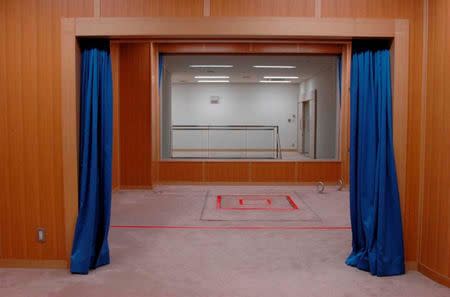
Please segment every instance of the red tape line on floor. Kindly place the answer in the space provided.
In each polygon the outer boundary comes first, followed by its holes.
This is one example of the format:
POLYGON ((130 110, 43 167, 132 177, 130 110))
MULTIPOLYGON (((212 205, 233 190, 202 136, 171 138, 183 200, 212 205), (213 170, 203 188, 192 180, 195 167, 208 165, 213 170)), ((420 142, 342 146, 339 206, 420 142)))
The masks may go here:
POLYGON ((322 231, 345 230, 351 230, 351 227, 347 226, 176 226, 154 225, 112 225, 111 228, 116 229, 180 229, 203 230, 318 230, 322 231))

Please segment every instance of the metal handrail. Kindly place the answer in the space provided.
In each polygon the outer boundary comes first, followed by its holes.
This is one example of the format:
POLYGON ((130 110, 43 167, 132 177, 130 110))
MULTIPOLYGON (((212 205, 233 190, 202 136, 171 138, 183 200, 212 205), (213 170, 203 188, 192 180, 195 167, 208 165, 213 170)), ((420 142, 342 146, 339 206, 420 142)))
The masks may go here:
POLYGON ((278 129, 278 126, 258 125, 172 125, 172 130, 269 130, 278 129))
MULTIPOLYGON (((275 153, 273 159, 282 159, 281 150, 281 145, 278 125, 172 125, 170 133, 171 137, 170 144, 170 154, 171 158, 194 159, 201 159, 210 158, 209 141, 209 131, 213 130, 228 131, 275 131, 275 153), (208 131, 208 157, 173 157, 173 131, 208 131)), ((218 158, 216 157, 213 159, 257 159, 254 157, 248 157, 248 148, 246 143, 246 151, 245 157, 234 158, 222 157, 218 158)), ((259 159, 267 159, 267 157, 262 158, 256 158, 259 159)))

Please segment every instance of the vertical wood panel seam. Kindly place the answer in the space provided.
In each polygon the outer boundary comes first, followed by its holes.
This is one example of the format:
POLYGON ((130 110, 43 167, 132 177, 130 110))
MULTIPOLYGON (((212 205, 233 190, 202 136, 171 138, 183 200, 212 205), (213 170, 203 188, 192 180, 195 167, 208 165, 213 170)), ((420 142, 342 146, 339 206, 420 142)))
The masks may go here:
POLYGON ((314 14, 316 18, 321 18, 322 16, 322 0, 315 0, 315 6, 314 11, 315 9, 315 14, 314 14))
POLYGON ((101 0, 94 0, 93 7, 93 16, 96 17, 100 17, 101 15, 101 0))
POLYGON ((116 55, 117 61, 117 99, 116 97, 117 102, 116 106, 118 110, 117 112, 117 116, 116 121, 117 119, 117 137, 116 141, 118 142, 117 147, 118 151, 117 152, 117 162, 118 160, 117 169, 117 185, 120 190, 122 182, 121 179, 121 151, 120 140, 121 136, 120 125, 120 46, 117 46, 117 51, 116 55))
POLYGON ((427 82, 428 46, 428 6, 429 8, 428 0, 424 0, 423 5, 423 22, 422 65, 422 79, 421 83, 422 87, 421 98, 420 138, 419 175, 419 194, 418 217, 418 231, 417 254, 417 258, 419 263, 421 262, 422 246, 422 225, 424 193, 425 181, 425 160, 426 142, 425 144, 426 136, 426 113, 427 91, 427 82))
MULTIPOLYGON (((24 101, 26 100, 25 96, 26 92, 24 90, 25 86, 24 81, 24 72, 22 68, 24 64, 24 38, 26 34, 24 31, 26 24, 24 24, 24 20, 25 16, 22 9, 21 15, 20 30, 21 37, 19 55, 20 61, 17 66, 20 72, 20 93, 19 97, 21 98, 21 115, 25 120, 26 109, 24 101)), ((26 210, 26 206, 22 204, 21 207, 21 215, 24 221, 23 228, 24 235, 23 239, 24 241, 25 257, 29 259, 32 253, 28 238, 33 238, 30 236, 34 235, 32 230, 29 230, 30 237, 28 237, 27 230, 27 224, 31 219, 29 216, 27 219, 25 218, 26 210)), ((23 142, 25 145, 26 141, 24 138, 26 134, 26 127, 22 126, 21 133, 23 138, 23 142)), ((22 149, 22 157, 25 162, 26 160, 26 151, 22 149)), ((23 175, 26 176, 26 166, 22 167, 23 175)), ((27 195, 25 190, 23 194, 27 195)), ((29 42, 27 46, 30 46, 29 42)))
POLYGON ((161 158, 160 145, 160 130, 159 113, 159 109, 161 106, 161 101, 159 89, 159 76, 157 79, 156 75, 159 71, 159 65, 160 61, 158 45, 154 42, 150 42, 149 44, 151 56, 151 68, 152 72, 151 77, 151 104, 150 108, 152 111, 151 119, 152 127, 151 131, 152 147, 151 152, 152 168, 151 175, 152 183, 159 180, 160 172, 159 165, 158 160, 159 162, 161 158), (158 118, 155 116, 158 115, 158 118))
POLYGON ((78 195, 77 178, 78 174, 77 165, 77 133, 76 129, 77 125, 76 118, 77 103, 76 80, 76 52, 75 29, 75 22, 73 18, 61 20, 61 67, 61 106, 62 122, 61 126, 62 130, 63 178, 64 211, 65 229, 65 240, 66 256, 69 263, 72 245, 73 233, 76 219, 78 204, 78 195))
POLYGON ((211 14, 211 0, 203 0, 203 16, 205 17, 209 17, 211 14))
MULTIPOLYGON (((7 101, 8 99, 6 93, 7 78, 6 63, 6 34, 2 34, 0 37, 0 48, 0 107, 4 107, 2 110, 3 114, 0 118, 0 122, 3 126, 0 132, 4 132, 8 131, 8 124, 6 115, 8 114, 7 105, 7 101)), ((0 237, 0 259, 5 258, 6 256, 6 251, 5 246, 8 241, 4 238, 7 230, 6 226, 7 218, 3 212, 0 221, 0 234, 4 235, 0 237)), ((5 178, 3 178, 3 185, 2 194, 8 197, 9 195, 9 168, 6 163, 2 168, 4 168, 5 178)), ((2 147, 3 151, 0 151, 1 157, 7 159, 9 155, 9 147, 5 145, 8 141, 7 133, 0 133, 0 142, 2 142, 2 147)), ((2 1, 0 12, 0 30, 6 31, 6 2, 2 1)), ((0 209, 4 212, 8 211, 8 198, 1 200, 0 203, 0 209)))
POLYGON ((401 208, 403 212, 405 211, 406 199, 406 160, 403 152, 407 151, 407 125, 404 120, 405 116, 407 119, 408 105, 408 72, 400 68, 400 65, 408 65, 409 57, 409 21, 405 20, 397 20, 396 23, 393 64, 393 79, 394 83, 393 94, 393 111, 397 116, 393 126, 394 138, 394 149, 399 188, 401 208))
POLYGON ((113 168, 114 172, 113 173, 116 178, 115 188, 112 188, 117 190, 121 188, 121 183, 120 178, 121 174, 120 165, 121 164, 120 157, 120 112, 119 108, 120 104, 120 64, 120 44, 114 43, 110 41, 110 47, 112 64, 113 76, 113 100, 114 112, 113 110, 114 118, 113 127, 115 127, 114 135, 113 140, 113 168), (114 160, 116 161, 114 164, 114 160))

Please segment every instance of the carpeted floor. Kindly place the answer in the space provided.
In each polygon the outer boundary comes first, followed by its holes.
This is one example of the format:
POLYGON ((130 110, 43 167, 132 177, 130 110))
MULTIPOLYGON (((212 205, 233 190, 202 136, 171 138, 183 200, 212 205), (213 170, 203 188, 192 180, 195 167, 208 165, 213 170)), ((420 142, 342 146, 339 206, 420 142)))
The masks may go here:
POLYGON ((403 276, 382 278, 374 277, 365 272, 347 266, 343 263, 351 247, 351 234, 348 228, 348 193, 329 188, 324 195, 315 194, 313 187, 236 187, 164 186, 151 191, 127 191, 114 194, 110 240, 112 264, 98 269, 85 276, 71 275, 65 270, 0 269, 0 296, 62 296, 67 297, 78 296, 223 297, 265 297, 314 296, 367 297, 381 296, 390 297, 449 297, 450 290, 433 282, 417 272, 410 272, 403 276), (267 191, 278 193, 295 192, 302 200, 321 220, 299 221, 256 220, 236 221, 223 220, 207 221, 199 219, 209 193, 258 193, 267 191))

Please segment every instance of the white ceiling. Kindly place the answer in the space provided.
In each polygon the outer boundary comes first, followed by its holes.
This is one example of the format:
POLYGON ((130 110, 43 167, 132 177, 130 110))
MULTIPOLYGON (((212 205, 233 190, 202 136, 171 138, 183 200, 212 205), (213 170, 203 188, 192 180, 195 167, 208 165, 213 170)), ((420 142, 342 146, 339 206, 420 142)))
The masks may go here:
POLYGON ((165 69, 171 73, 173 83, 193 83, 198 80, 193 77, 198 75, 209 76, 230 76, 230 83, 256 83, 263 79, 264 76, 298 76, 300 79, 290 80, 294 83, 299 83, 330 67, 337 61, 337 56, 327 55, 210 55, 199 54, 195 55, 164 55, 164 61, 165 69), (251 67, 254 65, 292 65, 297 67, 294 69, 264 69, 251 67), (193 64, 208 65, 234 65, 234 68, 191 68, 188 66, 193 64))

